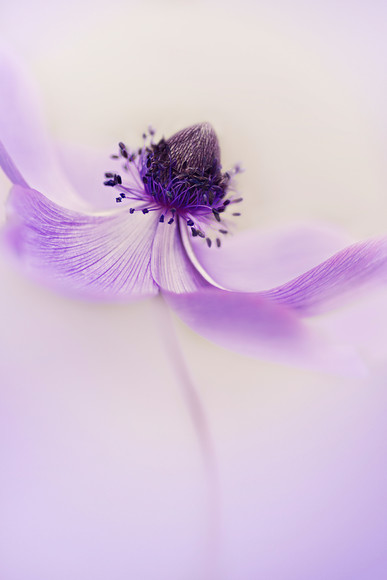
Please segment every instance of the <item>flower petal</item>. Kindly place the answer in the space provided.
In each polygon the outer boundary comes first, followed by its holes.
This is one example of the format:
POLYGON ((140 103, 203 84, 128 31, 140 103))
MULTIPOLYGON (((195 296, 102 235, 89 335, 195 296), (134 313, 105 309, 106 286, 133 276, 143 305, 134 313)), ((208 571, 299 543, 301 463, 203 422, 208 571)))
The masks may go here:
POLYGON ((262 231, 254 230, 244 231, 233 236, 229 235, 222 238, 222 248, 217 248, 214 244, 209 249, 204 241, 191 238, 192 246, 197 258, 203 267, 215 281, 222 286, 233 290, 248 291, 268 290, 289 280, 299 275, 328 258, 351 242, 348 237, 333 229, 325 226, 317 226, 300 225, 278 230, 262 231))
POLYGON ((344 249, 310 270, 287 283, 262 294, 297 311, 300 315, 309 316, 334 307, 341 298, 347 298, 366 287, 370 288, 378 283, 387 283, 387 238, 380 238, 357 243, 344 249))
POLYGON ((72 294, 81 294, 87 297, 102 299, 128 299, 157 294, 158 289, 151 276, 150 265, 151 248, 158 221, 158 215, 129 214, 125 211, 103 214, 87 215, 65 209, 55 204, 36 191, 15 186, 12 190, 8 206, 10 214, 6 228, 5 241, 30 272, 50 285, 62 287, 72 294))
POLYGON ((34 84, 28 77, 21 64, 12 57, 0 52, 0 113, 0 165, 13 183, 20 185, 27 185, 37 189, 56 201, 63 203, 70 203, 77 207, 81 207, 82 203, 64 176, 58 164, 46 131, 40 107, 39 98, 34 84))
POLYGON ((209 286, 192 264, 187 255, 181 239, 179 223, 176 221, 170 224, 165 222, 159 224, 156 234, 153 246, 151 267, 154 280, 159 284, 160 288, 167 291, 176 293, 193 292, 198 289, 209 286))
POLYGON ((164 297, 186 324, 211 341, 242 354, 255 357, 263 357, 282 363, 354 376, 365 375, 365 366, 351 347, 339 344, 303 323, 294 311, 265 297, 258 293, 236 292, 225 291, 214 287, 183 294, 163 293, 164 297))

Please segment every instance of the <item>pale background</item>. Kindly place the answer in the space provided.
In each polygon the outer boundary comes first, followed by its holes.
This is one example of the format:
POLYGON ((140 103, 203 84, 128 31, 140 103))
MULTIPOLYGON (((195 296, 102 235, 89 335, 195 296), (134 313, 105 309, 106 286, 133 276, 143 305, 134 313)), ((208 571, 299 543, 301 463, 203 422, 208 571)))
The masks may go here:
MULTIPOLYGON (((386 9, 383 2, 171 2, 26 2, 0 3, 0 36, 26 63, 39 85, 50 131, 58 143, 109 151, 119 139, 135 145, 150 122, 165 135, 197 121, 209 120, 221 139, 224 167, 240 161, 246 169, 239 182, 245 201, 241 227, 268 228, 291 222, 329 222, 358 239, 386 231, 387 193, 386 147, 386 9)), ((163 350, 155 306, 148 302, 127 306, 92 305, 68 300, 37 287, 16 273, 2 258, 0 356, 2 386, 1 421, 1 506, 0 577, 5 580, 208 580, 204 559, 207 520, 206 483, 196 439, 172 367, 163 350)), ((382 580, 387 576, 386 535, 386 375, 387 349, 378 315, 374 311, 364 332, 371 341, 359 342, 371 371, 366 379, 345 379, 245 358, 214 346, 176 322, 182 349, 208 414, 218 458, 222 493, 222 525, 218 577, 225 580, 336 580, 347 579, 382 580)), ((351 314, 343 312, 343 325, 351 314)))

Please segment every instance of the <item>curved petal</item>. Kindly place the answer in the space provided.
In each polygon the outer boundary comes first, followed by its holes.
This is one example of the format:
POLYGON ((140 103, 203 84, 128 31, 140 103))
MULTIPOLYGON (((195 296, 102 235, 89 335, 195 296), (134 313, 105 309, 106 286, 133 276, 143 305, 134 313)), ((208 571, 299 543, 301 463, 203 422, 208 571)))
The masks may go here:
POLYGON ((314 226, 301 225, 275 230, 266 231, 251 230, 242 232, 235 235, 227 235, 222 238, 222 247, 218 248, 213 244, 210 249, 203 240, 190 238, 196 256, 203 267, 218 284, 229 289, 250 292, 270 289, 287 281, 299 275, 328 258, 334 253, 348 245, 351 241, 348 237, 333 229, 319 225, 314 226))
POLYGON ((81 207, 82 203, 64 176, 58 164, 46 131, 35 86, 22 66, 15 58, 0 52, 0 111, 0 140, 3 144, 0 148, 0 165, 14 184, 23 185, 28 185, 39 190, 49 197, 61 203, 71 204, 75 207, 81 207), (11 166, 18 169, 10 171, 11 166), (20 180, 21 175, 24 183, 20 180))
POLYGON ((365 288, 370 288, 378 283, 387 283, 387 238, 380 238, 354 244, 337 253, 317 266, 287 283, 261 294, 297 311, 301 315, 306 316, 315 314, 335 306, 340 299, 350 297, 356 292, 365 288))
POLYGON ((121 211, 103 215, 87 215, 65 209, 55 204, 36 191, 15 186, 11 193, 8 206, 9 216, 5 232, 5 241, 22 262, 31 275, 44 280, 47 284, 66 289, 70 294, 80 294, 86 297, 101 299, 128 299, 154 295, 159 291, 151 276, 150 261, 152 244, 159 217, 154 213, 146 215, 121 211))
POLYGON ((192 264, 187 255, 183 245, 180 233, 179 223, 175 221, 169 225, 167 217, 163 223, 159 223, 153 245, 151 266, 153 278, 159 285, 161 289, 171 292, 179 293, 192 292, 200 288, 208 287, 209 285, 202 277, 192 264))
POLYGON ((212 288, 207 288, 196 292, 181 294, 163 293, 164 297, 186 324, 205 337, 222 346, 245 355, 266 358, 288 364, 354 376, 362 376, 365 372, 365 367, 352 348, 327 339, 317 331, 304 324, 294 311, 257 293, 233 292, 212 288))

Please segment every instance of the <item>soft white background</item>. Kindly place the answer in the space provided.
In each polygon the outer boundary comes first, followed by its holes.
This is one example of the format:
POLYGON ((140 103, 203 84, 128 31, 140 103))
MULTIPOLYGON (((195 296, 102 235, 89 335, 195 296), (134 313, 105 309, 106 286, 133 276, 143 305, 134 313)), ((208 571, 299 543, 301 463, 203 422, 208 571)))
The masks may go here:
MULTIPOLYGON (((24 60, 39 84, 50 130, 56 141, 109 151, 121 139, 134 145, 149 122, 166 135, 190 123, 209 119, 219 133, 225 167, 239 160, 246 169, 239 182, 246 201, 241 226, 266 228, 295 221, 327 221, 360 238, 386 231, 386 10, 382 2, 278 2, 242 2, 34 2, 0 5, 0 35, 24 60)), ((173 368, 164 352, 157 308, 150 303, 122 306, 91 305, 63 299, 31 284, 1 260, 0 346, 1 398, 1 510, 0 577, 5 580, 164 580, 208 580, 204 559, 207 521, 206 483, 197 443, 173 368)), ((378 311, 366 309, 359 344, 371 367, 368 379, 342 379, 245 358, 215 347, 176 322, 184 354, 207 411, 219 461, 222 496, 222 533, 218 576, 223 580, 336 580, 347 579, 382 580, 386 575, 386 374, 387 348, 383 338, 383 318, 378 311)), ((336 317, 343 327, 351 323, 351 309, 336 317)))

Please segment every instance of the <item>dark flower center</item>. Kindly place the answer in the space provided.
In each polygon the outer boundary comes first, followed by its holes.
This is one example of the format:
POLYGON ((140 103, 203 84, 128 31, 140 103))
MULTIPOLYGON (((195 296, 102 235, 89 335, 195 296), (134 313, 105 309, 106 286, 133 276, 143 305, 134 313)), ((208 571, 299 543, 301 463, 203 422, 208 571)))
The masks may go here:
POLYGON ((219 142, 213 128, 207 123, 201 123, 183 130, 175 134, 167 140, 163 139, 156 144, 152 144, 147 153, 146 161, 141 174, 147 193, 152 196, 163 206, 168 209, 173 208, 187 210, 194 210, 204 206, 211 206, 219 204, 226 193, 230 175, 221 171, 219 142))
MULTIPOLYGON (((209 227, 227 235, 228 230, 220 215, 233 204, 242 200, 230 197, 232 176, 240 171, 238 166, 230 172, 222 172, 219 143, 215 131, 209 123, 200 123, 177 132, 167 140, 163 138, 157 143, 153 142, 154 131, 149 129, 150 143, 146 133, 143 134, 144 146, 136 151, 130 151, 123 143, 119 143, 119 155, 112 155, 116 159, 124 158, 123 170, 133 176, 135 185, 125 182, 118 173, 109 172, 105 174, 107 180, 105 184, 119 189, 121 195, 115 199, 118 203, 125 200, 134 202, 130 210, 130 214, 140 210, 145 214, 150 211, 161 210, 160 222, 170 224, 174 222, 176 217, 183 218, 191 229, 192 236, 206 237, 203 229, 209 227)), ((216 245, 220 247, 220 239, 216 238, 216 245)), ((211 240, 207 236, 207 244, 211 246, 211 240)))

